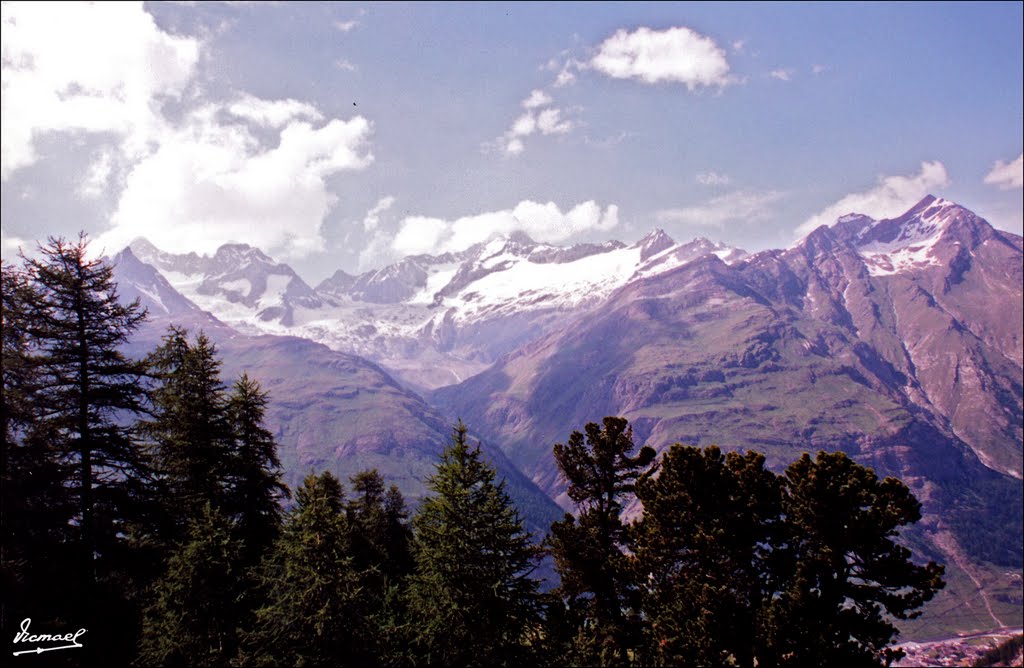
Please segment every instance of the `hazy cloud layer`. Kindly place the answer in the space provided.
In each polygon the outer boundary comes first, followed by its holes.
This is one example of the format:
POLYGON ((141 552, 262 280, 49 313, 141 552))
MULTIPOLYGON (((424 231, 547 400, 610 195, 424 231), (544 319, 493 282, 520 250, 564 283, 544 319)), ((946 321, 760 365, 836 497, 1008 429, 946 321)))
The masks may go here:
POLYGON ((589 62, 590 67, 610 77, 621 79, 633 79, 649 84, 664 83, 682 83, 691 91, 699 87, 722 87, 732 82, 725 51, 710 38, 685 27, 675 27, 660 31, 645 27, 641 27, 631 32, 621 29, 602 43, 598 51, 589 62))
POLYGON ((743 223, 760 221, 769 219, 775 214, 771 206, 783 197, 784 193, 777 191, 761 191, 739 190, 715 197, 699 205, 662 210, 657 212, 656 217, 659 222, 681 223, 692 226, 723 227, 728 223, 743 223))
POLYGON ((997 186, 1000 190, 1006 190, 1019 189, 1024 187, 1024 152, 1008 164, 1000 160, 995 163, 992 169, 984 179, 984 183, 997 186))
POLYGON ((404 218, 390 245, 391 250, 399 256, 426 253, 434 254, 463 250, 474 244, 517 231, 523 231, 536 241, 550 243, 562 242, 578 234, 595 230, 608 231, 618 226, 618 207, 613 204, 603 209, 592 200, 581 203, 564 213, 554 202, 540 203, 524 200, 511 209, 483 213, 450 220, 421 216, 412 216, 404 218))
POLYGON ((876 219, 890 218, 900 215, 934 190, 948 186, 950 182, 944 165, 940 161, 922 162, 920 171, 916 174, 908 176, 886 176, 880 177, 876 186, 865 191, 848 194, 807 220, 795 229, 796 236, 802 237, 822 225, 832 225, 841 216, 853 213, 863 214, 876 219))

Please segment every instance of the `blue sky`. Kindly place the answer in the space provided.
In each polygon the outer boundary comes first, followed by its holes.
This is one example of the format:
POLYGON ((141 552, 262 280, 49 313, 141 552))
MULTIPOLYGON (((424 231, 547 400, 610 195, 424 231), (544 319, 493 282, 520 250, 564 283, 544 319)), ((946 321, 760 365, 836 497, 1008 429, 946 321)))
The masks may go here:
POLYGON ((659 226, 681 241, 702 235, 751 250, 788 245, 811 228, 854 210, 878 217, 898 214, 928 192, 959 201, 1001 228, 1021 234, 1024 70, 1021 3, 780 4, 758 3, 416 3, 213 3, 3 4, 3 142, 2 220, 4 256, 34 239, 86 230, 111 252, 141 234, 167 250, 210 252, 225 241, 251 242, 292 265, 313 283, 339 268, 353 271, 377 267, 411 252, 444 252, 517 228, 550 243, 636 238, 659 226))

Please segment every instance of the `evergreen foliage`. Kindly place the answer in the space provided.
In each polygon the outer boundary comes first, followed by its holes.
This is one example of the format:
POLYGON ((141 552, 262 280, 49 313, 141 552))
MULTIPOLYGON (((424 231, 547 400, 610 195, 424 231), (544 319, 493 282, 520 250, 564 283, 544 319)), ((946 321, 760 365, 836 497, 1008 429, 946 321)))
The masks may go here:
POLYGON ((164 531, 171 543, 180 540, 182 529, 208 505, 221 512, 230 512, 232 505, 228 488, 228 478, 232 465, 232 431, 228 416, 228 401, 225 388, 220 378, 221 363, 212 342, 202 332, 190 343, 187 330, 171 327, 163 339, 163 343, 149 358, 158 385, 153 392, 154 418, 145 425, 145 432, 152 442, 156 464, 167 495, 172 502, 164 504, 168 514, 164 531))
POLYGON ((714 445, 704 450, 676 445, 663 457, 659 477, 645 477, 637 484, 637 495, 644 507, 643 519, 635 526, 637 539, 634 565, 644 586, 643 608, 648 625, 645 654, 659 666, 686 663, 709 666, 753 666, 758 639, 765 635, 761 611, 775 589, 773 579, 779 546, 781 487, 775 475, 764 468, 764 456, 754 453, 725 455, 714 445))
POLYGON ((239 556, 242 548, 234 522, 207 502, 198 517, 189 524, 184 542, 174 550, 169 560, 167 572, 155 585, 153 602, 145 611, 139 661, 143 665, 185 667, 225 667, 235 655, 238 645, 237 626, 240 613, 237 602, 243 580, 239 556))
POLYGON ((638 645, 640 636, 638 588, 624 551, 632 549, 632 537, 621 516, 623 502, 633 491, 638 479, 653 472, 654 450, 645 446, 633 458, 632 430, 624 418, 606 417, 602 425, 591 423, 585 426, 586 440, 580 432, 573 432, 566 443, 553 446, 555 459, 568 485, 568 495, 579 509, 578 519, 567 513, 563 520, 552 525, 548 543, 562 581, 558 591, 567 609, 554 613, 565 622, 558 634, 565 634, 562 650, 585 664, 618 665, 627 663, 630 651, 638 645))
POLYGON ((444 449, 435 473, 427 482, 432 495, 425 499, 414 517, 416 570, 410 581, 410 615, 417 655, 428 664, 456 666, 517 666, 532 663, 537 631, 540 625, 538 583, 530 577, 536 554, 520 517, 506 493, 504 481, 495 484, 495 469, 484 460, 479 447, 469 447, 466 427, 460 422, 454 427, 451 444, 444 449))
POLYGON ((33 339, 32 369, 37 385, 32 399, 38 428, 47 432, 63 461, 76 469, 75 475, 65 481, 66 493, 76 507, 73 522, 78 526, 79 562, 77 571, 87 587, 97 576, 96 556, 103 559, 118 549, 118 534, 124 532, 149 474, 141 449, 136 444, 132 426, 124 426, 124 418, 143 411, 147 399, 142 381, 145 364, 127 359, 119 349, 147 316, 137 301, 125 306, 119 302, 111 266, 104 261, 88 259, 88 240, 83 234, 76 243, 52 238, 40 251, 40 258, 26 261, 34 287, 28 306, 28 336, 33 339))
POLYGON ((256 566, 265 549, 269 548, 277 537, 282 515, 281 501, 289 497, 289 491, 282 481, 281 466, 273 436, 264 426, 264 422, 268 396, 256 382, 243 373, 234 386, 226 407, 228 423, 231 431, 230 455, 231 459, 226 476, 229 496, 228 509, 237 517, 239 534, 245 544, 245 563, 256 566))
POLYGON ((903 654, 888 647, 898 631, 892 621, 920 616, 919 608, 943 587, 943 567, 932 562, 922 566, 913 563, 910 550, 896 543, 900 528, 920 520, 920 504, 903 482, 890 477, 880 481, 873 470, 860 466, 843 453, 819 453, 814 460, 806 453, 786 469, 782 509, 787 527, 786 540, 791 551, 792 565, 771 610, 773 632, 761 663, 768 665, 803 665, 827 663, 836 665, 863 666, 886 665, 903 654))
POLYGON ((293 666, 356 666, 368 664, 371 658, 361 650, 365 644, 359 641, 370 633, 360 609, 359 581, 351 553, 351 532, 345 513, 342 485, 333 474, 326 472, 319 475, 308 475, 296 493, 296 507, 287 515, 281 535, 264 568, 261 585, 268 602, 257 610, 254 630, 247 635, 241 659, 242 665, 293 666))

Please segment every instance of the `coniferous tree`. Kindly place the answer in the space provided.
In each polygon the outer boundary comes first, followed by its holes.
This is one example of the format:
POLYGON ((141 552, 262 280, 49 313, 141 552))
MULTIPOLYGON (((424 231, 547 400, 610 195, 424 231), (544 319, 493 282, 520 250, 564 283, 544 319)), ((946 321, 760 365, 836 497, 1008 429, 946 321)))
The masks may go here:
POLYGON ((467 443, 465 424, 455 425, 451 444, 444 449, 434 475, 427 482, 432 495, 424 500, 413 519, 416 568, 410 584, 410 613, 416 652, 426 663, 455 666, 525 665, 531 663, 532 647, 539 622, 537 582, 531 578, 536 552, 505 489, 505 481, 495 484, 495 469, 484 461, 479 446, 472 448, 467 443))
POLYGON ((187 330, 172 326, 164 337, 162 345, 150 356, 150 363, 158 382, 153 394, 154 418, 145 424, 145 432, 152 442, 155 462, 165 496, 165 518, 158 532, 164 540, 174 543, 183 539, 182 532, 208 503, 221 513, 230 513, 235 509, 228 486, 228 477, 232 470, 232 431, 228 416, 228 401, 225 388, 220 378, 220 362, 214 345, 202 332, 190 343, 187 330))
POLYGON ((606 417, 601 425, 590 423, 585 427, 586 438, 579 432, 573 432, 567 443, 554 445, 555 460, 568 485, 568 495, 579 508, 578 518, 567 513, 563 520, 552 525, 548 541, 561 581, 557 593, 563 600, 567 610, 554 612, 554 617, 564 619, 567 627, 555 632, 568 634, 564 651, 573 653, 573 660, 588 664, 615 665, 628 663, 630 649, 639 645, 641 630, 637 610, 637 587, 625 551, 632 548, 631 536, 621 517, 623 499, 633 492, 637 479, 652 472, 655 454, 652 448, 644 447, 633 457, 632 431, 624 418, 606 417))
POLYGON ((183 542, 173 550, 166 573, 155 585, 153 602, 145 611, 139 657, 140 665, 187 667, 226 667, 234 657, 238 648, 237 627, 240 612, 237 603, 243 578, 239 556, 242 548, 234 522, 208 502, 197 518, 190 522, 183 542))
POLYGON ((412 532, 407 522, 408 514, 404 499, 395 485, 387 489, 378 471, 374 469, 360 472, 350 478, 353 494, 346 507, 351 539, 352 564, 357 574, 359 586, 360 613, 367 621, 367 634, 359 639, 362 654, 372 657, 372 663, 383 665, 402 663, 405 658, 402 646, 409 643, 404 625, 405 609, 402 593, 413 566, 411 550, 412 532))
POLYGON ((256 622, 252 631, 245 636, 240 662, 244 665, 294 666, 338 666, 365 665, 371 658, 362 653, 360 640, 368 633, 360 609, 358 576, 352 564, 350 530, 345 514, 342 484, 330 472, 317 476, 310 473, 296 493, 296 506, 288 514, 280 537, 266 563, 263 574, 263 585, 268 602, 256 612, 256 622))
POLYGON ((148 470, 145 459, 125 418, 138 414, 145 408, 144 363, 127 359, 119 350, 147 316, 137 301, 125 306, 119 302, 111 266, 102 260, 88 259, 88 239, 83 234, 77 243, 51 238, 46 246, 40 248, 40 258, 26 261, 35 290, 29 309, 28 335, 34 340, 33 366, 40 386, 33 399, 35 418, 53 438, 65 461, 75 466, 75 475, 66 481, 67 493, 76 505, 74 522, 78 527, 80 581, 88 588, 98 575, 95 560, 114 556, 127 523, 139 507, 148 470))
POLYGON ((2 297, 0 315, 2 406, 3 449, 0 455, 0 585, 0 629, 6 635, 30 611, 42 623, 66 612, 62 603, 66 597, 61 591, 61 575, 74 567, 74 533, 69 521, 76 509, 65 494, 65 483, 75 473, 58 448, 57 436, 46 422, 36 421, 33 400, 40 389, 40 380, 32 365, 33 342, 29 334, 29 306, 40 299, 25 271, 0 261, 2 297), (40 601, 46 601, 45 609, 40 609, 40 601))
POLYGON ((273 436, 263 425, 269 395, 244 373, 235 384, 227 405, 227 416, 232 435, 227 482, 231 499, 227 507, 237 518, 239 534, 245 545, 244 561, 250 565, 256 565, 264 551, 272 545, 280 528, 282 512, 281 502, 290 495, 282 480, 281 466, 273 436))
POLYGON ((689 664, 707 666, 754 666, 765 603, 770 601, 774 585, 772 574, 780 539, 781 487, 776 475, 764 468, 764 457, 756 453, 724 455, 715 445, 703 450, 676 444, 661 461, 659 476, 640 479, 636 492, 644 507, 643 519, 636 526, 635 566, 643 586, 643 606, 647 623, 646 655, 649 661, 661 665, 689 664))
POLYGON ((882 666, 903 655, 888 647, 897 631, 891 620, 919 617, 919 608, 943 587, 943 567, 932 562, 922 566, 913 563, 910 550, 896 543, 900 528, 920 519, 920 503, 903 483, 891 477, 880 481, 873 470, 860 466, 843 453, 819 453, 814 460, 807 454, 786 469, 783 508, 788 532, 785 539, 792 549, 790 571, 771 607, 765 645, 759 657, 759 665, 774 666, 833 665, 856 666, 882 666))

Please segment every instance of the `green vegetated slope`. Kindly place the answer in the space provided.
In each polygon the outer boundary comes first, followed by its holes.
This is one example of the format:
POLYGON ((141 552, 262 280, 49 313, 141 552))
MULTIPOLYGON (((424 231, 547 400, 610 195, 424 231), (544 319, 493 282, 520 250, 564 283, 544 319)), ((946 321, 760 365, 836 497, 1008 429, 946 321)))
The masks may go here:
MULTIPOLYGON (((762 451, 776 471, 805 451, 842 450, 881 473, 901 477, 924 503, 925 517, 920 526, 921 545, 929 545, 949 566, 951 587, 932 607, 946 601, 948 629, 992 628, 992 615, 977 616, 976 586, 949 556, 954 549, 986 576, 985 595, 1008 625, 1020 619, 1021 481, 982 464, 977 453, 998 451, 972 448, 951 428, 949 419, 921 398, 929 396, 912 372, 913 362, 901 363, 863 339, 849 314, 842 318, 831 303, 817 310, 808 284, 817 278, 791 258, 766 256, 759 265, 729 266, 710 256, 662 276, 628 285, 599 310, 508 356, 487 371, 460 385, 436 391, 433 399, 446 410, 456 412, 501 443, 507 455, 551 496, 564 503, 564 490, 551 465, 550 444, 566 439, 570 429, 611 414, 627 416, 634 425, 638 442, 663 450, 673 442, 762 451), (758 285, 770 282, 776 295, 758 285)), ((1020 412, 1018 401, 989 401, 986 408, 1002 417, 1020 412)), ((884 293, 885 283, 863 276, 861 289, 884 293)), ((1012 466, 1013 441, 992 457, 1012 466)), ((982 381, 999 375, 980 363, 982 381)), ((996 379, 1012 391, 1016 377, 996 379)), ((978 345, 990 359, 998 356, 978 345)))

